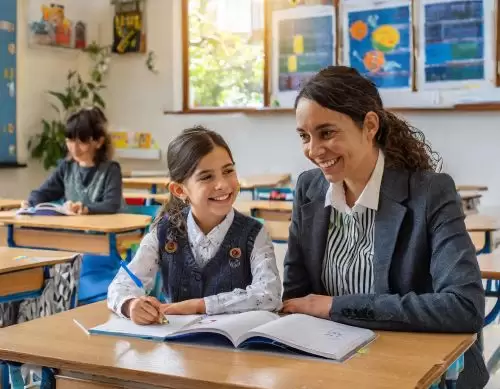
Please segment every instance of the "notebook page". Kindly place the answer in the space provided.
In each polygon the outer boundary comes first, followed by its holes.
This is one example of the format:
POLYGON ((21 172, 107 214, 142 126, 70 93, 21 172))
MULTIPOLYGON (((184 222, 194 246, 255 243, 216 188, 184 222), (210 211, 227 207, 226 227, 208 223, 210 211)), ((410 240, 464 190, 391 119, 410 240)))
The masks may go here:
POLYGON ((341 360, 357 349, 371 340, 375 337, 375 333, 370 330, 340 324, 332 321, 301 314, 294 314, 283 317, 276 321, 271 322, 255 329, 246 335, 246 339, 252 336, 264 336, 278 341, 284 344, 315 355, 337 360, 341 360))
POLYGON ((205 332, 222 334, 228 337, 235 346, 236 348, 238 344, 238 339, 248 331, 261 325, 278 319, 280 317, 273 313, 266 311, 252 311, 236 314, 228 314, 208 316, 205 317, 201 320, 186 327, 182 330, 176 333, 176 335, 180 334, 201 333, 205 332))
POLYGON ((90 333, 128 336, 151 339, 162 340, 169 335, 179 330, 192 323, 201 319, 202 315, 168 315, 169 324, 140 325, 133 323, 130 319, 121 318, 116 315, 112 315, 108 321, 89 330, 90 333))

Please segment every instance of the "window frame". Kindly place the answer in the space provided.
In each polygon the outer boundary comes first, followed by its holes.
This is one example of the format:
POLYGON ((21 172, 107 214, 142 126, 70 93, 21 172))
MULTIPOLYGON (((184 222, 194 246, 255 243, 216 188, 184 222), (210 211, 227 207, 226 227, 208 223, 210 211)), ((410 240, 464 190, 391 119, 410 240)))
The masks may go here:
POLYGON ((194 108, 189 106, 190 94, 189 89, 189 0, 182 0, 181 16, 182 40, 182 94, 182 113, 204 114, 217 113, 250 113, 270 109, 270 59, 270 27, 271 17, 269 0, 264 0, 264 20, 263 33, 264 55, 263 95, 263 107, 259 108, 247 107, 206 107, 194 108))

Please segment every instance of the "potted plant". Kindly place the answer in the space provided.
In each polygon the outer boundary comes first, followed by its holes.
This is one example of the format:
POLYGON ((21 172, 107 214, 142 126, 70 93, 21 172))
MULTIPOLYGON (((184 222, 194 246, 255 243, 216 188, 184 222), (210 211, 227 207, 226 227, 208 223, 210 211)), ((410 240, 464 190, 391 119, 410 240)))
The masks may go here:
POLYGON ((90 81, 84 81, 79 73, 72 70, 68 72, 67 79, 67 84, 63 92, 53 91, 49 91, 48 94, 55 98, 59 104, 52 103, 51 105, 57 113, 57 119, 48 120, 43 118, 42 123, 42 129, 41 133, 31 137, 28 143, 28 148, 33 158, 41 160, 45 169, 47 170, 57 165, 58 161, 65 157, 66 153, 65 140, 65 122, 70 115, 84 107, 88 107, 97 106, 104 110, 105 103, 100 93, 105 87, 102 82, 105 75, 108 69, 110 58, 110 51, 109 47, 105 47, 92 43, 85 50, 90 56, 93 62, 90 74, 90 81))

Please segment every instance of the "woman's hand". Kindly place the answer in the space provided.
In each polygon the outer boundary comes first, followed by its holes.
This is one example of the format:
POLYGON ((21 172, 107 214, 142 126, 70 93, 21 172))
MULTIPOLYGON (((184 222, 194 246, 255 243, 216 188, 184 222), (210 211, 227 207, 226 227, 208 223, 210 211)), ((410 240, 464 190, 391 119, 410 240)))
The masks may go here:
POLYGON ((156 298, 148 296, 142 296, 142 297, 129 300, 125 302, 122 308, 122 312, 132 320, 135 324, 144 325, 163 323, 163 315, 160 311, 161 303, 156 298))
POLYGON ((161 309, 162 314, 181 315, 198 314, 202 314, 206 313, 206 309, 204 299, 203 298, 199 299, 194 299, 186 300, 181 302, 168 304, 162 304, 161 309))
POLYGON ((325 319, 330 319, 330 312, 333 301, 333 297, 321 295, 309 294, 308 296, 300 298, 291 299, 284 302, 283 305, 282 312, 287 313, 301 313, 325 319))

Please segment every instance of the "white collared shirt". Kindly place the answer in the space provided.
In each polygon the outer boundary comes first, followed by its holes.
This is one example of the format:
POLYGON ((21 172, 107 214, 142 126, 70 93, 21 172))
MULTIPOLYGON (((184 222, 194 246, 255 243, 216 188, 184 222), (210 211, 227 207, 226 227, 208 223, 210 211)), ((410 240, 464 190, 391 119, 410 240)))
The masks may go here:
MULTIPOLYGON (((250 258, 250 264, 252 276, 252 283, 244 290, 240 289, 204 298, 206 307, 206 313, 210 315, 216 314, 240 312, 252 310, 278 310, 281 306, 281 297, 282 287, 276 262, 273 244, 267 231, 263 226, 257 235, 250 258)), ((188 239, 196 262, 202 268, 214 257, 234 219, 234 210, 231 210, 224 220, 206 235, 201 231, 190 211, 187 220, 188 239)), ((144 236, 139 248, 128 267, 143 283, 146 290, 151 290, 154 286, 156 275, 160 269, 159 260, 159 245, 156 228, 144 236)), ((121 268, 108 290, 108 307, 122 317, 121 307, 125 301, 142 296, 144 292, 137 287, 126 273, 121 268)))
POLYGON ((325 198, 325 207, 331 206, 332 208, 326 248, 324 257, 322 273, 322 280, 328 294, 334 296, 339 295, 365 293, 373 293, 373 267, 375 218, 379 203, 380 190, 385 164, 385 158, 383 153, 380 149, 375 167, 363 191, 351 209, 346 203, 344 186, 343 182, 337 183, 331 183, 325 198))

